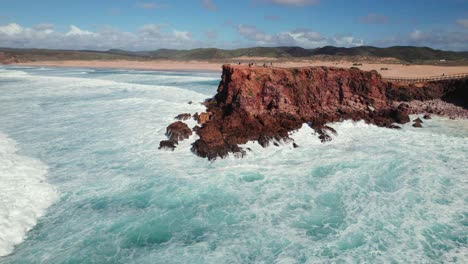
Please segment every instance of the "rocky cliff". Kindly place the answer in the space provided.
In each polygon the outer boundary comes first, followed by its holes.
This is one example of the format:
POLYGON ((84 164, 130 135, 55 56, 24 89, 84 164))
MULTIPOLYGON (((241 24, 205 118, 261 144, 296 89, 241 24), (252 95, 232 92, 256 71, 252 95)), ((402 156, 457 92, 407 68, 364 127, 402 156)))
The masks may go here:
POLYGON ((212 159, 225 156, 231 153, 242 156, 246 153, 238 146, 249 141, 257 141, 264 147, 272 140, 279 141, 289 141, 289 132, 298 129, 305 123, 312 127, 324 143, 332 138, 327 134, 335 132, 325 124, 346 119, 361 120, 383 127, 400 128, 395 123, 405 123, 410 121, 408 115, 412 111, 408 104, 394 104, 401 101, 409 102, 413 100, 449 99, 466 106, 468 84, 467 80, 434 82, 421 85, 399 85, 383 81, 377 72, 367 72, 356 69, 350 69, 319 67, 285 69, 224 65, 222 79, 215 97, 206 103, 207 111, 203 120, 195 130, 200 138, 193 145, 193 151, 200 156, 212 159))

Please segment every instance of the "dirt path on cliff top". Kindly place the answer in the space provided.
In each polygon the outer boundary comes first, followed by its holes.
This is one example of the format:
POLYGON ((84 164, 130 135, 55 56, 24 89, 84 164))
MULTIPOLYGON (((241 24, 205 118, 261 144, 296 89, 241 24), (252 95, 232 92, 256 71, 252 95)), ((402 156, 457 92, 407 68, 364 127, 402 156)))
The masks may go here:
MULTIPOLYGON (((48 61, 20 63, 14 65, 33 66, 60 67, 79 67, 102 68, 140 69, 145 70, 180 70, 203 71, 221 71, 222 62, 194 61, 127 61, 123 60, 109 61, 84 61, 76 60, 74 61, 48 61)), ((365 71, 376 70, 384 77, 424 77, 453 74, 468 73, 468 66, 446 66, 424 65, 411 65, 407 66, 402 64, 386 64, 384 63, 374 64, 362 62, 362 66, 356 66, 365 71), (386 67, 389 70, 381 70, 386 67)), ((266 63, 273 62, 273 66, 291 68, 291 67, 322 66, 329 66, 347 68, 353 67, 353 63, 343 61, 339 62, 327 61, 305 61, 283 62, 276 62, 271 60, 266 63)), ((263 65, 264 62, 256 60, 257 66, 263 65)))

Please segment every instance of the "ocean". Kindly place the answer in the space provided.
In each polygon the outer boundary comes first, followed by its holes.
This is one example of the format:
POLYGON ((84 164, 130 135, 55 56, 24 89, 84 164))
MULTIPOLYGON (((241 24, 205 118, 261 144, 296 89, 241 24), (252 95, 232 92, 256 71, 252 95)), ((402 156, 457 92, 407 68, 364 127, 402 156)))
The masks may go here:
POLYGON ((322 144, 307 125, 291 136, 300 147, 295 150, 291 144, 263 148, 254 142, 246 145, 253 150, 243 159, 230 157, 212 162, 190 153, 190 145, 197 135, 180 143, 174 152, 157 150, 167 128, 177 114, 205 111, 200 102, 215 95, 221 73, 185 72, 156 72, 131 70, 79 69, 2 66, 0 72, 0 263, 322 263, 468 263, 468 120, 452 120, 441 117, 425 120, 421 130, 408 124, 398 131, 350 121, 330 124, 338 133, 331 142, 322 144))

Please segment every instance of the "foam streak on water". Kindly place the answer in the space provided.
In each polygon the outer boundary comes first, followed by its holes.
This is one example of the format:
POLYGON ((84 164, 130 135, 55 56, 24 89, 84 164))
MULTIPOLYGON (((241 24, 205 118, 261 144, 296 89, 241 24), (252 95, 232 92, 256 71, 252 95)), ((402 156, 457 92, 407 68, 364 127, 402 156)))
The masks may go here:
POLYGON ((31 229, 36 223, 37 219, 43 215, 46 208, 51 205, 56 196, 53 187, 45 182, 45 176, 47 172, 47 166, 38 160, 18 155, 15 142, 0 132, 0 257, 11 253, 15 244, 22 242, 27 231, 31 229))
MULTIPOLYGON (((348 121, 332 124, 339 134, 331 143, 322 144, 306 125, 291 136, 301 148, 295 150, 290 144, 263 149, 256 143, 247 143, 252 150, 245 159, 226 158, 213 163, 190 154, 190 141, 183 141, 174 152, 158 151, 158 144, 164 137, 165 128, 178 113, 204 111, 200 102, 214 94, 220 77, 209 73, 192 73, 5 67, 0 69, 0 131, 7 133, 11 139, 0 138, 0 146, 12 146, 13 139, 17 142, 17 150, 6 151, 7 160, 15 157, 23 162, 7 163, 13 172, 25 164, 41 173, 25 173, 34 190, 50 190, 50 183, 61 195, 12 254, 0 259, 0 263, 377 263, 467 263, 468 211, 468 121, 437 118, 425 121, 423 130, 404 125, 403 130, 391 130, 348 121)), ((29 194, 16 186, 11 188, 21 200, 29 194)), ((48 191, 32 197, 52 197, 48 191)), ((12 203, 0 201, 0 209, 12 203)), ((34 214, 30 226, 42 214, 34 214)), ((23 218, 28 212, 22 211, 17 214, 23 218)), ((51 200, 42 207, 41 212, 50 204, 51 200)), ((0 189, 6 181, 1 177, 0 189)), ((8 247, 0 243, 0 251, 8 247)))

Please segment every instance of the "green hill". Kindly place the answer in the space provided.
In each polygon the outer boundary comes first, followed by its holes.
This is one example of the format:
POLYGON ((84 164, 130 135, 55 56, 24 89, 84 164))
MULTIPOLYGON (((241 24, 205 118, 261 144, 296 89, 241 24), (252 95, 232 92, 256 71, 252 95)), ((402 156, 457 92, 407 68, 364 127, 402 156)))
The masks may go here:
POLYGON ((0 48, 0 52, 4 53, 2 57, 13 58, 18 61, 61 60, 113 60, 117 59, 140 60, 164 59, 175 60, 220 60, 231 59, 244 56, 257 57, 265 57, 285 59, 304 58, 321 55, 334 56, 362 56, 382 58, 387 57, 395 58, 404 62, 413 63, 431 63, 443 60, 466 64, 468 63, 468 52, 460 52, 436 50, 427 47, 397 46, 385 48, 380 48, 369 46, 365 46, 349 48, 327 46, 322 48, 310 49, 306 49, 299 47, 257 47, 228 50, 213 48, 203 48, 187 50, 161 49, 150 51, 140 51, 136 52, 117 49, 113 49, 106 51, 78 50, 61 50, 0 48))

